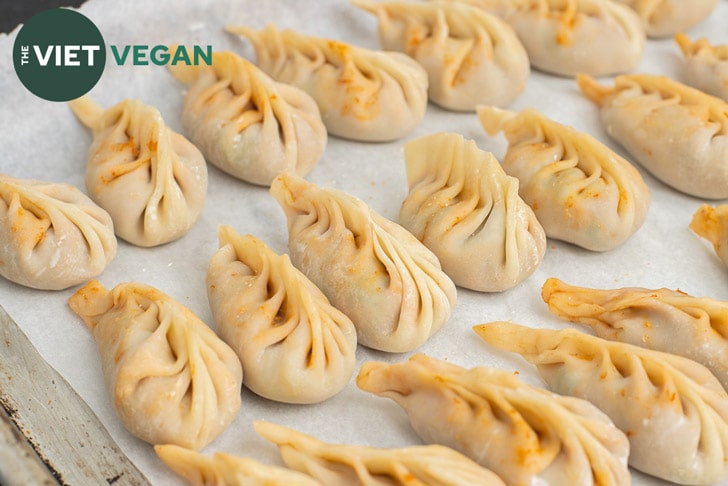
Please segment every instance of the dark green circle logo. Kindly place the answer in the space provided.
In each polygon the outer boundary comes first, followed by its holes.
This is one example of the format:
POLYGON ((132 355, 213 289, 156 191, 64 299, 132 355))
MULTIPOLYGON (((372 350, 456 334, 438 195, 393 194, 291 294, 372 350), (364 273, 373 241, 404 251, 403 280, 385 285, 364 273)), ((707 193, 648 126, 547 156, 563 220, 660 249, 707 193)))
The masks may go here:
POLYGON ((29 19, 18 32, 13 48, 13 60, 16 74, 25 87, 37 96, 50 101, 69 101, 87 93, 100 79, 106 63, 106 48, 102 35, 94 23, 85 16, 73 10, 59 8, 42 12, 29 19))

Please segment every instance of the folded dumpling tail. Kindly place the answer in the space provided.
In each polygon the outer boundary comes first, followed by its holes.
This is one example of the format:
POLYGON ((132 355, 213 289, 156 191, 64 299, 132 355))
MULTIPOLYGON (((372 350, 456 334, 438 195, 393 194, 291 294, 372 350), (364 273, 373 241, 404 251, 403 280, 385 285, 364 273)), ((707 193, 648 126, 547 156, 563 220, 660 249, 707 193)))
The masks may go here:
POLYGON ((579 331, 565 330, 561 333, 531 333, 523 332, 524 326, 504 321, 495 321, 490 323, 473 326, 473 329, 479 337, 489 344, 500 349, 521 354, 527 361, 531 362, 531 357, 540 356, 539 364, 545 364, 543 349, 554 349, 559 348, 567 333, 575 333, 579 331))
POLYGON ((717 252, 720 248, 721 230, 720 216, 728 216, 728 208, 721 210, 717 210, 713 207, 707 204, 702 204, 694 214, 689 227, 693 231, 699 236, 709 241, 715 248, 717 252))
POLYGON ((99 317, 100 317, 114 306, 112 293, 102 285, 99 281, 92 279, 84 286, 69 298, 68 303, 71 308, 76 314, 80 316, 89 329, 93 330, 98 322, 99 317))
POLYGON ((372 361, 367 361, 362 364, 359 372, 356 378, 356 384, 361 390, 381 396, 386 396, 393 399, 392 395, 407 395, 411 393, 409 384, 396 373, 394 368, 387 363, 372 361))
POLYGON ((77 117, 86 127, 94 129, 99 118, 104 114, 105 110, 87 96, 83 96, 68 102, 69 107, 77 117))
POLYGON ((574 298, 575 296, 583 294, 594 297, 595 293, 592 289, 588 289, 567 284, 556 278, 548 278, 542 287, 541 296, 551 312, 565 319, 573 322, 584 316, 599 315, 607 310, 592 299, 584 299, 574 298))
POLYGON ((254 431, 262 437, 275 444, 282 445, 287 445, 310 451, 317 449, 320 442, 312 437, 302 433, 292 433, 291 429, 285 427, 268 421, 257 420, 253 422, 254 431))
POLYGON ((686 34, 682 32, 678 32, 678 33, 674 35, 674 40, 680 49, 682 53, 686 56, 695 52, 696 51, 695 47, 700 41, 693 43, 686 34))
MULTIPOLYGON (((204 63, 196 64, 188 64, 179 62, 175 64, 168 64, 167 67, 171 75, 177 80, 186 85, 193 84, 201 75, 210 69, 210 65, 204 63)), ((170 52, 174 52, 178 49, 179 45, 170 45, 168 48, 170 52)), ((216 64, 215 55, 213 52, 212 64, 216 64)), ((188 51, 188 56, 191 55, 188 51)))
POLYGON ((590 76, 585 74, 577 74, 576 79, 578 85, 583 94, 590 100, 599 106, 601 106, 605 98, 613 93, 614 89, 601 85, 597 80, 590 76))
POLYGON ((155 451, 160 459, 173 471, 186 480, 190 486, 223 485, 237 485, 270 486, 280 485, 291 486, 321 486, 320 482, 304 474, 278 466, 268 465, 247 457, 236 456, 219 452, 210 457, 189 449, 172 444, 154 445, 155 451))
POLYGON ((476 112, 482 126, 488 135, 493 136, 501 132, 506 124, 511 120, 517 116, 517 113, 492 106, 481 106, 476 107, 476 112))

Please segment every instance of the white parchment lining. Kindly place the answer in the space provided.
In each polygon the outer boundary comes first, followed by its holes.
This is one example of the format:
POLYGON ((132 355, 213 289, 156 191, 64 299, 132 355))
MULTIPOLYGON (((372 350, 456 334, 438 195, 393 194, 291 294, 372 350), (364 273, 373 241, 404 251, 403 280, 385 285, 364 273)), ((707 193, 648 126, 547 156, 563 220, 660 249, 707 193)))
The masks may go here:
MULTIPOLYGON (((520 372, 520 377, 533 384, 543 384, 533 368, 517 356, 491 350, 470 330, 473 324, 506 319, 530 326, 560 328, 567 325, 549 314, 539 295, 544 279, 554 276, 572 284, 602 288, 633 286, 678 288, 693 295, 728 300, 728 272, 707 243, 687 229, 693 213, 703 201, 675 192, 640 169, 652 193, 652 204, 644 226, 621 247, 606 253, 594 253, 551 239, 542 265, 525 283, 502 294, 485 294, 459 289, 458 302, 450 321, 418 351, 465 366, 489 365, 520 372)), ((224 24, 243 24, 260 28, 270 23, 377 49, 375 18, 343 1, 251 0, 141 1, 91 0, 81 9, 100 29, 108 45, 211 44, 215 50, 232 49, 253 60, 252 50, 246 42, 222 31, 224 24)), ((151 284, 185 304, 207 322, 211 322, 204 281, 207 261, 217 248, 217 224, 233 225, 239 233, 252 233, 281 254, 288 249, 284 214, 265 188, 245 184, 210 166, 208 199, 202 216, 190 233, 176 242, 154 249, 138 248, 120 241, 117 257, 99 279, 108 289, 126 280, 151 284)), ((95 411, 120 446, 155 485, 178 484, 178 479, 156 458, 150 446, 127 433, 115 416, 105 390, 95 343, 86 326, 68 309, 67 300, 76 288, 58 292, 36 291, 0 279, 0 302, 25 331, 43 356, 63 375, 95 411)), ((293 406, 268 401, 243 390, 243 410, 225 433, 203 450, 206 454, 223 451, 281 464, 276 448, 253 433, 252 420, 263 419, 286 425, 328 441, 394 447, 420 443, 403 413, 393 402, 359 391, 352 380, 346 389, 327 402, 313 406, 293 406)), ((86 153, 92 137, 64 104, 37 99, 21 85, 12 67, 13 34, 0 36, 0 171, 14 176, 66 182, 85 190, 83 183, 86 153)), ((325 155, 307 178, 320 185, 339 188, 358 196, 387 218, 396 219, 406 190, 402 148, 405 141, 438 131, 453 131, 475 140, 480 147, 502 157, 506 145, 501 135, 492 139, 483 132, 475 115, 450 113, 430 105, 425 120, 406 139, 384 144, 355 143, 331 137, 325 155)), ((90 96, 106 108, 125 98, 137 98, 158 107, 173 130, 182 131, 180 119, 184 90, 162 66, 117 66, 109 50, 106 70, 90 96)), ((574 81, 533 72, 523 95, 509 108, 535 107, 553 119, 592 134, 624 155, 599 125, 596 106, 581 96, 574 81)), ((682 78, 682 54, 670 38, 648 41, 645 55, 637 71, 682 78)), ((728 43, 728 2, 721 1, 709 20, 687 33, 692 39, 704 34, 714 43, 728 43)), ((369 360, 401 361, 409 355, 388 355, 359 347, 358 363, 369 360)), ((634 471, 634 485, 662 483, 634 471)))

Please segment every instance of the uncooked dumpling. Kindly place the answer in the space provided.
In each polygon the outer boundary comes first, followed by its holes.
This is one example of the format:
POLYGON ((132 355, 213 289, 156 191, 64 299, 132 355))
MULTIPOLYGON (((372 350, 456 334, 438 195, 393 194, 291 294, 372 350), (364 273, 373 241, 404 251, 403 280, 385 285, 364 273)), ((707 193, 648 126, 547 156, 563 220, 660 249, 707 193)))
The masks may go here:
POLYGON ((619 246, 640 228, 645 220, 650 203, 650 192, 638 171, 626 160, 590 135, 553 121, 534 109, 528 109, 515 113, 492 107, 478 107, 478 115, 483 126, 490 136, 503 131, 509 144, 503 163, 504 172, 520 180, 519 194, 534 211, 548 237, 569 242, 593 251, 606 251, 619 246))
POLYGON ((512 288, 532 274, 543 258, 546 247, 546 238, 542 227, 531 209, 519 196, 519 181, 505 173, 493 155, 479 149, 473 141, 467 141, 458 134, 441 133, 417 139, 405 145, 405 161, 409 190, 400 210, 399 222, 438 256, 444 271, 456 285, 479 291, 496 292, 512 288))
POLYGON ((108 213, 98 206, 73 185, 15 178, 0 173, 0 275, 21 285, 43 290, 59 290, 83 283, 89 279, 98 276, 109 264, 116 254, 117 244, 112 221, 108 213))
POLYGON ((208 297, 218 333, 235 351, 242 362, 244 374, 244 384, 254 392, 273 400, 294 403, 318 403, 334 395, 346 385, 353 374, 356 363, 356 331, 350 319, 331 305, 322 292, 290 262, 288 255, 278 255, 261 241, 251 235, 241 236, 231 227, 219 227, 220 248, 210 259, 207 274, 208 297))
POLYGON ((170 444, 157 445, 153 448, 157 454, 167 466, 180 476, 184 478, 190 486, 323 486, 320 482, 304 474, 276 466, 267 465, 252 459, 219 452, 210 457, 189 449, 170 444))
POLYGON ((658 37, 669 36, 681 31, 692 28, 707 18, 718 4, 718 0, 615 0, 626 5, 635 11, 643 22, 648 37, 658 37))
POLYGON ((585 400, 561 396, 526 384, 510 372, 487 367, 465 368, 419 354, 402 363, 367 362, 362 365, 357 381, 358 386, 366 391, 392 399, 405 410, 414 429, 425 442, 441 444, 455 449, 493 471, 513 485, 627 485, 631 482, 626 460, 630 449, 627 439, 602 412, 585 400))
POLYGON ((94 140, 89 150, 85 181, 88 195, 111 215, 117 236, 135 245, 146 247, 157 246, 179 238, 188 232, 197 220, 203 208, 207 190, 207 166, 201 152, 184 137, 168 128, 158 110, 137 100, 125 100, 105 111, 86 96, 68 103, 81 122, 93 131, 94 140))
POLYGON ((309 93, 318 104, 324 124, 330 134, 357 141, 389 141, 398 139, 410 133, 423 118, 427 105, 427 73, 417 62, 404 54, 366 49, 335 40, 305 35, 289 29, 280 31, 271 25, 260 31, 245 27, 225 27, 228 32, 241 35, 249 39, 255 51, 257 65, 275 80, 298 87, 309 93))
POLYGON ((716 254, 725 265, 728 266, 728 205, 724 204, 718 205, 714 207, 706 204, 700 206, 694 214, 689 226, 697 235, 705 239, 712 244, 716 254))
POLYGON ((460 486, 464 485, 483 486, 504 486, 504 482, 497 476, 456 451, 438 445, 405 447, 395 449, 339 444, 328 444, 300 432, 268 422, 256 421, 254 425, 256 432, 278 446, 283 460, 290 468, 309 474, 327 486, 460 486))
POLYGON ((458 2, 444 1, 416 2, 381 2, 374 0, 353 0, 354 4, 377 15, 380 44, 384 49, 403 52, 419 62, 427 71, 429 78, 428 96, 431 101, 447 109, 472 112, 479 103, 506 107, 523 91, 530 72, 528 55, 512 28, 505 21, 477 7, 458 2))
POLYGON ((443 271, 436 256, 403 227, 377 214, 362 201, 342 191, 320 187, 292 174, 282 174, 271 185, 270 192, 278 201, 287 216, 290 254, 292 262, 324 292, 334 306, 351 318, 357 330, 358 342, 371 348, 391 352, 407 352, 418 348, 446 322, 456 302, 456 286, 443 271))
POLYGON ((261 185, 268 185, 280 172, 289 171, 305 176, 317 163, 327 145, 327 133, 315 101, 305 92, 292 86, 276 82, 253 64, 231 52, 213 52, 211 65, 169 65, 170 71, 177 79, 190 86, 185 99, 182 122, 186 132, 211 164, 242 180, 261 185))
POLYGON ((504 17, 514 29, 526 49, 532 66, 549 73, 568 76, 584 73, 596 76, 605 76, 631 70, 637 66, 643 54, 646 36, 641 20, 630 8, 610 0, 511 0, 515 9, 504 17))
POLYGON ((108 394, 118 417, 130 433, 151 444, 174 444, 197 450, 211 442, 232 422, 241 407, 242 369, 236 353, 190 310, 159 290, 139 283, 122 283, 110 291, 93 279, 69 298, 69 306, 89 327, 96 341, 108 394))
POLYGON ((705 38, 701 38, 693 42, 684 34, 680 32, 674 37, 685 58, 684 75, 687 84, 696 88, 706 93, 728 101, 728 44, 713 45, 705 38))
POLYGON ((638 288, 634 287, 614 289, 595 289, 570 285, 551 277, 543 284, 542 297, 552 313, 566 320, 591 327, 599 337, 687 357, 702 364, 711 371, 722 384, 728 390, 728 303, 705 297, 693 297, 679 290, 638 288))
POLYGON ((584 95, 599 106, 601 121, 607 133, 625 148, 637 162, 665 184, 690 195, 711 199, 721 199, 728 196, 728 103, 722 100, 663 76, 647 74, 619 75, 614 81, 614 87, 605 87, 588 76, 578 76, 577 81, 584 95))

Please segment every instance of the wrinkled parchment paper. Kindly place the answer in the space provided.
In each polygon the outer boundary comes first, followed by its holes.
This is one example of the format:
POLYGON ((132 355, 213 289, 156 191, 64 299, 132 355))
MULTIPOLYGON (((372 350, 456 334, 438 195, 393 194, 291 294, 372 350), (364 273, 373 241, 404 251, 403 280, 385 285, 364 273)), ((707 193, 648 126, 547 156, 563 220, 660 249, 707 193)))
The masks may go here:
MULTIPOLYGON (((448 323, 418 351, 465 366, 488 365, 521 372, 519 376, 531 384, 543 384, 533 368, 519 357, 490 349, 470 329, 475 324, 504 319, 535 327, 561 328, 568 325, 551 315, 539 295, 544 279, 554 276, 572 284, 602 288, 631 286, 678 288, 693 295, 728 300, 728 272, 710 246, 687 229, 693 213, 703 201, 675 192, 640 169, 652 193, 652 204, 644 226, 621 247, 606 253, 594 253, 551 239, 541 267, 520 286, 501 294, 485 294, 459 289, 459 301, 448 323)), ((80 9, 99 27, 108 45, 211 44, 215 50, 232 49, 253 60, 252 48, 244 41, 222 31, 225 24, 243 24, 260 28, 270 23, 377 49, 375 18, 341 0, 264 0, 127 1, 91 0, 80 9)), ((188 306, 206 322, 212 323, 204 286, 207 261, 218 247, 216 229, 219 224, 233 225, 240 234, 253 233, 280 254, 288 249, 285 216, 265 188, 245 184, 210 166, 208 199, 202 216, 192 231, 180 240, 158 248, 137 248, 120 241, 117 257, 99 279, 108 289, 124 281, 139 281, 156 287, 188 306)), ((95 343, 85 325, 68 308, 67 299, 76 289, 54 292, 31 290, 0 279, 0 303, 21 326, 49 363, 56 367, 93 409, 121 447, 154 484, 177 484, 178 479, 157 459, 150 446, 128 434, 116 418, 106 394, 95 343)), ((289 426, 327 441, 395 447, 419 443, 404 414, 393 402, 359 391, 352 380, 346 389, 323 404, 296 407, 264 400, 243 389, 243 406, 238 418, 204 452, 226 451, 282 465, 276 449, 253 432, 252 420, 263 419, 289 426)), ((11 53, 15 33, 0 36, 0 171, 14 176, 71 183, 84 190, 85 156, 92 137, 64 104, 43 101, 24 89, 13 71, 11 53)), ((386 217, 395 220, 407 191, 402 148, 407 140, 439 131, 457 131, 500 158, 506 148, 503 137, 488 138, 474 114, 452 114, 430 105, 425 120, 406 139, 384 144, 355 143, 331 137, 325 155, 307 179, 324 186, 335 187, 356 195, 386 217)), ((180 119, 184 90, 162 66, 116 66, 109 51, 106 70, 90 96, 106 108, 125 98, 138 98, 159 108, 171 128, 182 132, 180 119)), ((523 95, 510 108, 516 110, 533 106, 556 120, 590 133, 625 155, 599 126, 596 107, 581 96, 574 81, 533 72, 523 95)), ((682 77, 682 54, 670 38, 648 41, 644 58, 637 71, 682 77)), ((708 20, 687 33, 692 39, 705 34, 713 43, 728 43, 728 1, 722 1, 708 20)), ((357 354, 359 364, 366 360, 401 361, 409 355, 389 355, 359 347, 357 354)), ((633 484, 662 484, 635 471, 633 484)))

